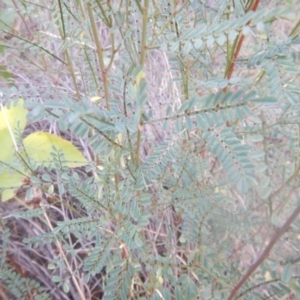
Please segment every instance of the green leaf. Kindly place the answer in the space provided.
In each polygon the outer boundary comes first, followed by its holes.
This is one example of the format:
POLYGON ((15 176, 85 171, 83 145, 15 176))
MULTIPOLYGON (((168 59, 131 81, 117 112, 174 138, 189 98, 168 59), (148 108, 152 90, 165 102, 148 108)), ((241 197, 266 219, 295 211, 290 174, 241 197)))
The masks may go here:
POLYGON ((62 278, 58 276, 54 276, 56 275, 52 276, 52 280, 53 282, 57 282, 58 283, 62 281, 62 278))
POLYGON ((258 98, 251 100, 251 102, 257 104, 272 105, 276 103, 277 101, 278 100, 274 97, 268 96, 270 97, 264 97, 258 98))
POLYGON ((48 175, 50 174, 43 174, 42 177, 43 180, 47 182, 52 182, 52 180, 50 176, 48 175))
POLYGON ((198 293, 196 284, 189 278, 187 276, 185 283, 184 281, 183 287, 185 294, 188 299, 197 299, 198 293))
POLYGON ((289 283, 289 287, 293 290, 297 292, 300 292, 300 287, 297 283, 296 281, 292 281, 290 282, 289 283))
POLYGON ((66 294, 69 293, 70 289, 68 284, 69 283, 65 282, 63 284, 63 290, 66 294))
POLYGON ((281 274, 281 280, 282 282, 287 283, 291 280, 292 276, 292 267, 291 263, 288 263, 284 268, 284 269, 281 274))
POLYGON ((189 41, 187 41, 184 46, 182 50, 182 53, 185 55, 187 55, 191 50, 193 48, 193 44, 189 41))
POLYGON ((56 269, 56 266, 53 264, 48 264, 47 268, 48 270, 52 270, 56 269))
POLYGON ((49 167, 53 159, 51 155, 53 152, 53 146, 56 147, 57 151, 61 151, 63 153, 65 161, 62 162, 63 165, 71 168, 84 166, 88 164, 88 162, 83 155, 72 143, 57 136, 49 133, 43 132, 36 132, 26 137, 23 142, 24 147, 27 156, 35 160, 40 165, 44 164, 45 166, 49 167))
POLYGON ((183 300, 184 298, 180 287, 178 286, 176 286, 175 289, 175 293, 176 299, 181 300, 182 299, 183 300))
POLYGON ((258 134, 254 135, 250 135, 247 137, 247 141, 252 142, 254 143, 263 141, 264 137, 262 135, 258 134))
POLYGON ((299 102, 299 96, 295 93, 290 92, 286 91, 285 94, 286 97, 290 103, 291 104, 293 105, 298 103, 296 102, 299 102))

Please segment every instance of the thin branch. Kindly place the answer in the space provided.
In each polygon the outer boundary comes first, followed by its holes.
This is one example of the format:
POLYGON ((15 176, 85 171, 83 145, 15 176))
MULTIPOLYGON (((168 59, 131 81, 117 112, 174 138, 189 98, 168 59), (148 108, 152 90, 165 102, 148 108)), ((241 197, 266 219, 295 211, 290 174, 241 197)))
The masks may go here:
POLYGON ((106 105, 107 109, 110 110, 109 99, 109 92, 107 78, 107 69, 105 68, 103 51, 102 47, 100 43, 98 30, 97 29, 96 24, 91 6, 92 5, 88 4, 87 7, 89 17, 93 34, 94 41, 96 45, 96 51, 98 59, 100 66, 102 78, 104 89, 106 105))
MULTIPOLYGON (((236 39, 234 43, 233 49, 231 52, 231 56, 228 62, 229 63, 226 68, 225 74, 225 78, 230 79, 233 73, 235 64, 235 61, 239 55, 239 53, 242 47, 244 40, 245 36, 241 33, 240 34, 236 39)), ((250 6, 248 11, 253 10, 251 11, 256 11, 257 8, 259 3, 259 0, 254 0, 250 6)), ((249 25, 251 21, 250 19, 246 24, 247 25, 249 25)))
POLYGON ((300 213, 300 204, 294 211, 281 228, 274 234, 269 243, 263 252, 257 260, 250 268, 234 288, 231 293, 228 299, 229 300, 233 300, 235 295, 236 295, 239 290, 252 274, 262 263, 269 255, 271 251, 274 246, 285 232, 287 231, 292 223, 300 213))

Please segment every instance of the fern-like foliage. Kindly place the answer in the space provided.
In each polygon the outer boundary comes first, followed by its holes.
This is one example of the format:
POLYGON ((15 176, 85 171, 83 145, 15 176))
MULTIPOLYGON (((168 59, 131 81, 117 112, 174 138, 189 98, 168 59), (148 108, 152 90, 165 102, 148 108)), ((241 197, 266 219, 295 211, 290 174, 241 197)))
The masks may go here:
POLYGON ((35 299, 51 299, 51 297, 45 292, 40 283, 34 280, 27 278, 23 278, 16 272, 15 272, 7 266, 3 266, 1 272, 0 279, 5 285, 5 292, 13 297, 17 299, 26 299, 30 298, 30 295, 35 295, 35 299))
MULTIPOLYGON (((14 11, 14 23, 0 15, 5 50, 13 61, 22 55, 21 66, 12 64, 18 88, 1 88, 1 104, 22 96, 29 111, 28 123, 23 136, 16 131, 13 151, 17 155, 9 169, 22 171, 25 165, 29 175, 18 192, 15 187, 4 187, 15 191, 18 201, 12 210, 1 208, 2 251, 0 279, 9 296, 24 300, 35 290, 35 299, 123 299, 255 299, 264 294, 265 298, 300 297, 297 258, 299 222, 296 218, 281 240, 278 236, 281 227, 296 210, 299 181, 299 92, 299 24, 294 12, 300 7, 296 1, 192 1, 139 1, 65 1, 30 3, 15 0, 13 8, 7 3, 7 12, 14 11), (63 167, 65 156, 54 148, 50 165, 36 162, 30 157, 25 161, 17 160, 23 137, 37 129, 62 136, 71 141, 89 162, 82 168, 63 167), (6 255, 17 252, 14 242, 22 249, 22 259, 35 257, 45 277, 40 285, 38 275, 21 276, 16 265, 8 264, 6 255), (250 275, 246 272, 258 260, 271 239, 273 249, 250 275), (31 14, 35 15, 36 29, 31 22, 31 14), (42 286, 48 280, 52 285, 42 286), (15 24, 23 24, 19 30, 15 24)), ((0 177, 7 167, 7 162, 0 160, 0 177)), ((3 136, 0 121, 0 143, 3 136)))

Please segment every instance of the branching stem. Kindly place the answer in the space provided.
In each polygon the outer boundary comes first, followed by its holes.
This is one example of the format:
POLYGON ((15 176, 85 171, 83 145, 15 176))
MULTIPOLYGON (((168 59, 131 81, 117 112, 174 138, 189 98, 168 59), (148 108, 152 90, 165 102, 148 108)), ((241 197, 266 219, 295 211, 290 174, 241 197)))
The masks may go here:
MULTIPOLYGON (((235 41, 233 45, 232 50, 228 52, 230 56, 228 60, 228 61, 225 72, 225 78, 230 79, 232 76, 234 70, 235 62, 235 61, 239 55, 239 53, 242 47, 244 41, 244 37, 246 37, 241 33, 240 33, 235 40, 235 41)), ((251 11, 256 11, 257 8, 259 3, 259 0, 252 0, 252 2, 249 6, 249 7, 248 11, 253 10, 251 11)), ((246 24, 247 25, 249 25, 251 21, 250 19, 246 24)))

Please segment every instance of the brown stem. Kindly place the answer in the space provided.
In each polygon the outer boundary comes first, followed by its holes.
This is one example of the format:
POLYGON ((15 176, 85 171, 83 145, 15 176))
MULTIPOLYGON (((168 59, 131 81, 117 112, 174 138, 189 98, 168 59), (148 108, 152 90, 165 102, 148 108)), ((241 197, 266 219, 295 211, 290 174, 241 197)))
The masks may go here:
MULTIPOLYGON (((233 55, 230 60, 230 65, 228 69, 226 77, 228 78, 226 79, 230 79, 233 73, 235 64, 235 61, 239 55, 245 36, 242 34, 241 33, 239 39, 238 37, 238 42, 233 55)), ((257 8, 259 3, 259 0, 254 0, 249 10, 256 11, 257 8)), ((246 24, 247 25, 249 25, 251 21, 250 19, 246 24)))
POLYGON ((281 237, 289 228, 292 223, 299 214, 300 212, 300 204, 294 211, 281 228, 274 234, 269 243, 263 252, 257 260, 250 268, 247 272, 242 278, 232 291, 228 299, 229 300, 233 300, 235 295, 242 286, 248 279, 251 275, 257 268, 269 255, 273 247, 281 237))

